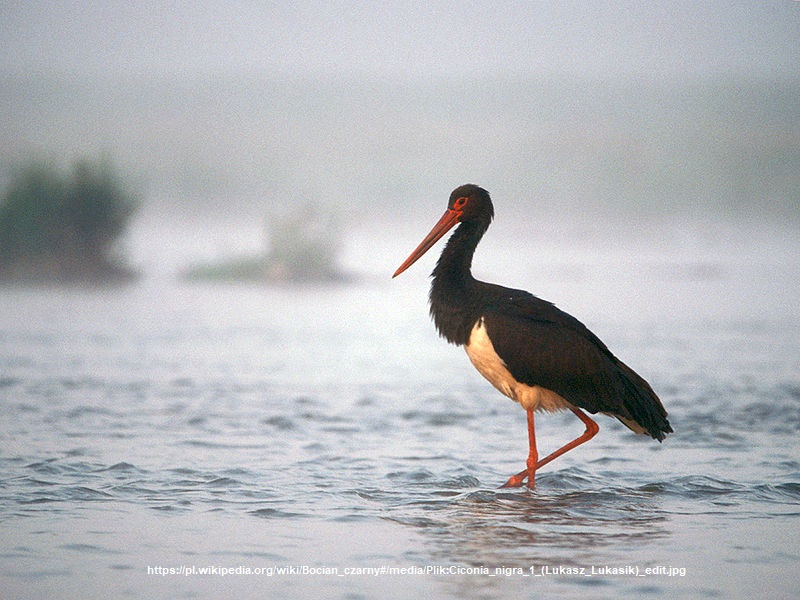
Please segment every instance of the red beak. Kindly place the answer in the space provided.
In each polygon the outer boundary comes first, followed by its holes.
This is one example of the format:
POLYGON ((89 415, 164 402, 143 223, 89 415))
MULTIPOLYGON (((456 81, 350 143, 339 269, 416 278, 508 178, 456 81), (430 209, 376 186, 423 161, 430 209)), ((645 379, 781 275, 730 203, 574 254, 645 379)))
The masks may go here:
POLYGON ((428 234, 406 260, 400 266, 392 276, 393 278, 397 276, 407 269, 423 255, 442 237, 455 225, 459 222, 462 212, 454 209, 448 209, 428 234))

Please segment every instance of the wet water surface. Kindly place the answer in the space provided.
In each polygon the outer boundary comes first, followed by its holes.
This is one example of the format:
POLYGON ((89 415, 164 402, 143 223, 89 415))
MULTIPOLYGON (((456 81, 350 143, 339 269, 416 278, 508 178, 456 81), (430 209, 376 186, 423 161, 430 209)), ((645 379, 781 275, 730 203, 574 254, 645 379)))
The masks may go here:
MULTIPOLYGON (((368 282, 340 288, 271 288, 146 282, 129 288, 88 290, 0 289, 0 584, 9 598, 120 598, 269 597, 402 598, 431 594, 490 599, 543 592, 565 595, 707 598, 750 597, 768 588, 770 598, 792 598, 800 570, 800 453, 800 355, 796 309, 789 305, 747 316, 747 309, 681 318, 671 311, 650 310, 634 318, 603 310, 576 314, 659 390, 676 433, 662 444, 633 434, 613 420, 599 415, 599 436, 541 470, 535 490, 496 488, 524 465, 527 449, 524 412, 478 376, 462 351, 437 339, 426 314, 424 282, 412 278, 403 283, 368 282)), ((572 415, 543 415, 537 422, 541 453, 581 434, 582 426, 572 415)), ((698 292, 729 294, 741 279, 733 275, 716 282, 688 282, 698 292)), ((778 304, 797 287, 783 281, 771 299, 778 304)))

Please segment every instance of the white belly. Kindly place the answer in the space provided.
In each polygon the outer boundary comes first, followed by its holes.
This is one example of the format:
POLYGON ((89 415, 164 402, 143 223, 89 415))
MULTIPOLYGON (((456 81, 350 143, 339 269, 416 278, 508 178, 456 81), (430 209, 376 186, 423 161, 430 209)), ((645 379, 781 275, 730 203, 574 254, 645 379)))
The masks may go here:
POLYGON ((499 391, 513 400, 520 403, 525 410, 543 410, 551 412, 570 408, 571 404, 556 393, 548 389, 538 386, 531 386, 518 382, 507 369, 504 362, 495 351, 481 318, 472 329, 468 343, 465 347, 466 352, 476 369, 499 391))

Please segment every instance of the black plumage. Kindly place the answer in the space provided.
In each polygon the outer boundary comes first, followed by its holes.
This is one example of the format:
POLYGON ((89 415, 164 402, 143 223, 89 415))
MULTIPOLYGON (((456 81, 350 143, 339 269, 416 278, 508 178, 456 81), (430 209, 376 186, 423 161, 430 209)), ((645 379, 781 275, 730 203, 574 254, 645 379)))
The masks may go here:
POLYGON ((536 468, 593 436, 598 427, 580 409, 593 413, 601 412, 618 418, 627 426, 638 433, 646 433, 659 441, 672 431, 664 407, 648 383, 615 356, 602 341, 578 320, 550 303, 524 291, 478 281, 471 275, 471 264, 475 249, 492 220, 494 212, 489 192, 469 183, 452 191, 446 212, 428 236, 397 271, 395 276, 410 266, 454 225, 459 225, 448 241, 433 271, 430 295, 430 311, 438 332, 451 343, 464 346, 478 369, 499 389, 528 408, 531 450, 527 470, 509 480, 508 485, 519 485, 526 475, 531 486, 536 468), (587 434, 539 462, 536 451, 533 424, 533 410, 553 407, 570 409, 587 424, 587 434), (471 342, 479 345, 484 338, 472 335, 487 336, 493 351, 481 348, 471 353, 471 342), (555 400, 555 404, 538 404, 543 396, 555 400), (478 363, 473 355, 479 353, 478 363))

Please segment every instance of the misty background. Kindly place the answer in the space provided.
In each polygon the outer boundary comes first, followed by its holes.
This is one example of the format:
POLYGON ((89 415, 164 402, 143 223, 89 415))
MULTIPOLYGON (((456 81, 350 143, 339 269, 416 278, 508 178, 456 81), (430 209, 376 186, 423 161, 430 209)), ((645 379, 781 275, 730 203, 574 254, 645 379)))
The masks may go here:
MULTIPOLYGON (((529 274, 507 257, 526 248, 525 261, 616 260, 666 256, 691 263, 693 277, 714 274, 717 260, 796 260, 800 220, 800 2, 755 2, 459 2, 405 3, 313 2, 267 3, 228 0, 216 2, 138 3, 112 1, 88 8, 81 2, 2 3, 0 14, 0 185, 32 157, 66 165, 81 158, 110 157, 142 204, 123 244, 132 262, 147 275, 169 276, 193 261, 233 256, 263 248, 267 219, 303 206, 336 217, 345 234, 342 259, 348 269, 388 277, 442 213, 450 190, 466 181, 480 184, 493 194, 497 221, 477 260, 481 267, 529 274)), ((498 281, 530 288, 529 280, 494 277, 498 281)), ((425 277, 428 264, 411 276, 425 277)))

